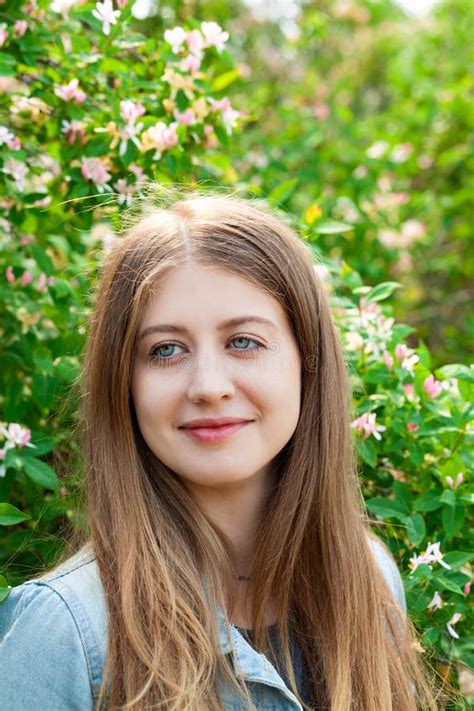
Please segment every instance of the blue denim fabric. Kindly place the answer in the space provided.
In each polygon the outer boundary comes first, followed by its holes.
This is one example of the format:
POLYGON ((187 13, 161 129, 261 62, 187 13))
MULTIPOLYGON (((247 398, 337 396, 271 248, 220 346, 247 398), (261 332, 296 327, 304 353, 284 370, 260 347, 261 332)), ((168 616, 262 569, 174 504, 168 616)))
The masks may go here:
MULTIPOLYGON (((93 711, 100 685, 107 646, 107 619, 105 599, 95 560, 88 546, 50 573, 14 588, 6 600, 0 604, 0 710, 5 711, 93 711)), ((302 707, 270 662, 252 648, 234 626, 226 624, 223 614, 219 611, 221 647, 225 654, 232 654, 234 672, 245 681, 258 708, 262 711, 301 711, 302 707)), ((399 572, 394 562, 379 544, 374 541, 373 549, 381 571, 398 604, 406 612, 405 596, 399 572)), ((246 711, 244 703, 231 691, 217 687, 226 711, 246 711)))

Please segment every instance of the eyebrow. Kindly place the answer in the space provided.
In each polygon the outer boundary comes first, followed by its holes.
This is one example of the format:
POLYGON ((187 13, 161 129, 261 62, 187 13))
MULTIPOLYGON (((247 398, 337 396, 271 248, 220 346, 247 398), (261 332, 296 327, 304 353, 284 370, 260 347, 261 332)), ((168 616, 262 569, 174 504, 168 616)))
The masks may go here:
MULTIPOLYGON (((222 322, 217 327, 220 332, 228 328, 242 325, 248 323, 259 323, 269 326, 274 330, 279 330, 273 321, 264 317, 253 315, 247 316, 235 317, 222 322)), ((177 324, 158 324, 147 327, 139 334, 138 339, 139 341, 145 337, 153 333, 160 333, 164 332, 169 333, 182 333, 189 334, 188 328, 177 324)))

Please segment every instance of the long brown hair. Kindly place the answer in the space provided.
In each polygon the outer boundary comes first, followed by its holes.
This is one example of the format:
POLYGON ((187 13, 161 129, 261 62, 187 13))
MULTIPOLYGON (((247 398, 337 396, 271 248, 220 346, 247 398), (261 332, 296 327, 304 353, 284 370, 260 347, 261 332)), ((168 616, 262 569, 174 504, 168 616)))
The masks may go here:
POLYGON ((414 634, 384 583, 370 549, 369 528, 358 483, 350 431, 350 394, 345 365, 325 294, 305 244, 286 223, 262 205, 232 196, 182 194, 158 206, 149 198, 140 215, 108 255, 99 284, 84 365, 83 419, 85 444, 87 509, 91 540, 105 591, 109 616, 108 651, 98 707, 190 711, 223 709, 216 688, 223 679, 245 694, 221 650, 216 610, 229 613, 233 603, 230 543, 197 506, 176 474, 153 455, 140 434, 129 389, 138 325, 153 288, 172 267, 188 262, 216 266, 243 277, 274 296, 287 312, 302 359, 301 410, 295 433, 275 461, 278 484, 262 516, 252 574, 254 644, 260 652, 268 650, 264 616, 271 599, 275 601, 279 633, 292 690, 297 694, 288 641, 290 630, 299 644, 319 707, 340 711, 413 711, 417 708, 436 708, 413 648, 414 634))

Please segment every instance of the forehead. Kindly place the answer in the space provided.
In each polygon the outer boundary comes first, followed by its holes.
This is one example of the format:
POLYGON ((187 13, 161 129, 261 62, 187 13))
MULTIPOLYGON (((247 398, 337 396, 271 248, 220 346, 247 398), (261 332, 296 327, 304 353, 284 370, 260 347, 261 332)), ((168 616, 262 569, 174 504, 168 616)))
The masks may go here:
POLYGON ((273 296, 264 289, 237 274, 220 268, 194 264, 172 268, 153 288, 150 299, 142 314, 141 327, 145 328, 158 321, 186 323, 186 325, 208 321, 221 321, 246 315, 257 315, 271 320, 280 328, 288 327, 288 319, 284 308, 273 296))

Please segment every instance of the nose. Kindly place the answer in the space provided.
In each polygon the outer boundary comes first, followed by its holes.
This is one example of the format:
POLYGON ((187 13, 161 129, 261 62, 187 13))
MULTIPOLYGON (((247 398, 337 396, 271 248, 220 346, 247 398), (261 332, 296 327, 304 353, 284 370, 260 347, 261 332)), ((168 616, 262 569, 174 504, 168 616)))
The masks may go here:
POLYGON ((187 363, 190 370, 187 392, 188 398, 193 402, 216 402, 223 398, 231 398, 235 393, 235 387, 229 364, 226 364, 226 359, 203 357, 192 363, 187 363))

